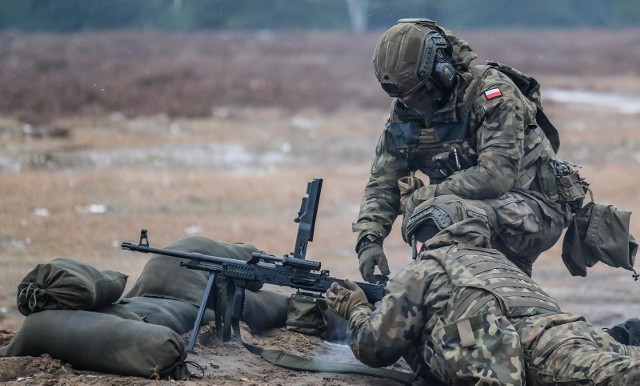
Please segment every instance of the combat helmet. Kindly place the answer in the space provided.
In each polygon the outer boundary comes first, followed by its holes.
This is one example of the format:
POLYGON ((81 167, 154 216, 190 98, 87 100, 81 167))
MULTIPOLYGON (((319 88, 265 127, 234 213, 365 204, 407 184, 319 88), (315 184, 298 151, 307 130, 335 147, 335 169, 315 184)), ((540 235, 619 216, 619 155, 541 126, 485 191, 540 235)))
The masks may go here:
POLYGON ((429 199, 416 206, 412 213, 405 215, 405 220, 403 221, 402 230, 404 240, 412 246, 414 250, 414 259, 418 251, 416 247, 417 242, 424 242, 431 238, 441 231, 470 218, 479 219, 486 225, 488 224, 488 218, 486 212, 482 209, 451 195, 444 195, 429 199))
POLYGON ((400 98, 418 90, 422 85, 432 89, 434 85, 445 91, 452 89, 455 85, 457 72, 452 56, 452 46, 448 39, 446 32, 433 21, 428 19, 400 19, 397 23, 383 34, 378 40, 373 56, 374 72, 383 89, 392 97, 400 98))

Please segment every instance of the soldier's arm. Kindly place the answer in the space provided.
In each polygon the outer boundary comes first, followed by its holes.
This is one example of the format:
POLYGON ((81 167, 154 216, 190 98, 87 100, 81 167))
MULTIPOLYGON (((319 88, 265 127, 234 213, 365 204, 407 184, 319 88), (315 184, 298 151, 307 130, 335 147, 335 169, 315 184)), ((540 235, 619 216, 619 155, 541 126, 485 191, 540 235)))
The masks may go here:
POLYGON ((358 232, 358 241, 367 235, 371 234, 382 240, 390 233, 393 224, 399 212, 400 204, 400 192, 398 186, 398 179, 408 174, 408 161, 396 149, 390 134, 385 130, 379 138, 372 164, 370 178, 365 189, 357 222, 353 224, 353 232, 358 232))
POLYGON ((406 353, 409 347, 419 341, 424 323, 423 305, 425 290, 425 271, 414 269, 417 264, 411 264, 390 281, 387 286, 387 293, 383 299, 380 307, 374 311, 367 307, 361 307, 354 310, 350 315, 349 332, 350 346, 355 356, 361 361, 369 366, 378 367, 391 365, 406 353))
POLYGON ((477 141, 478 163, 474 166, 455 173, 438 185, 436 191, 436 195, 453 194, 467 198, 481 199, 498 197, 507 192, 515 184, 523 154, 525 123, 524 116, 527 106, 515 95, 520 95, 510 83, 499 83, 488 86, 484 92, 477 98, 473 107, 482 121, 477 131, 477 141))

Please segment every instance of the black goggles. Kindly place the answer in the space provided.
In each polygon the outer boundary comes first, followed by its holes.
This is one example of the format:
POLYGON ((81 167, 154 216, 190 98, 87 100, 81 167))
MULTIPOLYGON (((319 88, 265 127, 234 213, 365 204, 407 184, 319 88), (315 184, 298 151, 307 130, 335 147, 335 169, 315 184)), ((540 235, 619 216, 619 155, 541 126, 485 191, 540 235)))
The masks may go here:
POLYGON ((413 93, 418 90, 423 86, 424 86, 426 82, 422 81, 408 91, 402 92, 399 89, 396 84, 385 78, 380 82, 383 89, 389 96, 397 98, 402 98, 407 96, 413 93))

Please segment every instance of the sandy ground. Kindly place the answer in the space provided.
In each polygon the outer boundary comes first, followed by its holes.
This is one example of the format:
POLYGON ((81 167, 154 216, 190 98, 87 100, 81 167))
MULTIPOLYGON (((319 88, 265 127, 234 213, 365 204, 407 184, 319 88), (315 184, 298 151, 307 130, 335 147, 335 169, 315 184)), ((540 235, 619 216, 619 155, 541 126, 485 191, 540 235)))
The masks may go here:
MULTIPOLYGON (((15 301, 17 283, 34 266, 61 255, 105 269, 117 270, 129 275, 128 287, 136 280, 148 257, 119 249, 122 241, 137 241, 140 229, 148 229, 151 246, 161 246, 180 237, 197 234, 225 241, 249 242, 278 256, 292 251, 296 229, 295 219, 307 181, 316 177, 324 180, 315 238, 308 250, 308 258, 318 260, 335 276, 359 279, 350 224, 355 220, 373 149, 387 112, 385 101, 378 109, 347 105, 328 111, 314 107, 297 108, 214 106, 211 116, 178 119, 162 113, 132 117, 117 113, 62 117, 45 124, 29 125, 13 116, 0 117, 0 330, 0 346, 8 342, 25 318, 17 312, 15 301)), ((584 176, 590 181, 597 200, 637 213, 640 208, 639 185, 636 176, 640 175, 640 127, 638 111, 618 108, 619 104, 597 103, 606 96, 622 97, 633 106, 640 98, 640 83, 635 75, 626 73, 597 76, 576 76, 544 72, 537 77, 547 89, 599 92, 588 101, 562 101, 560 95, 546 103, 546 111, 562 133, 561 157, 583 165, 584 176)), ((12 385, 27 385, 291 384, 387 385, 388 381, 357 375, 297 372, 273 367, 234 342, 223 344, 211 339, 199 342, 198 354, 190 358, 207 367, 204 379, 182 382, 125 377, 78 370, 49 356, 0 359, 0 382, 12 385)), ((560 243, 542 255, 534 268, 534 277, 567 311, 583 314, 600 328, 640 314, 636 293, 640 284, 632 280, 630 272, 599 265, 589 270, 587 278, 572 278, 562 264, 560 243)), ((353 360, 348 348, 278 329, 263 337, 252 337, 247 332, 244 337, 263 347, 280 347, 305 356, 353 360)), ((397 272, 411 257, 396 228, 384 245, 393 272, 397 272)), ((640 235, 640 219, 634 215, 631 222, 632 233, 640 235)))

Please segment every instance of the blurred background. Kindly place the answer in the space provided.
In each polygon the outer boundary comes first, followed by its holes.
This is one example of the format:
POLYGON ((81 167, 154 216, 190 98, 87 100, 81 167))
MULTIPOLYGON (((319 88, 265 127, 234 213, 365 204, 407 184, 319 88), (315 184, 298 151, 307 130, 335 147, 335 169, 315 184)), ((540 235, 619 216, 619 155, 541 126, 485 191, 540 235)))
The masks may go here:
MULTIPOLYGON (((307 254, 335 275, 359 280, 351 223, 356 219, 374 149, 391 101, 374 79, 370 56, 379 35, 401 17, 429 17, 469 42, 479 56, 476 65, 492 59, 513 66, 541 81, 545 111, 561 133, 560 157, 583 166, 581 174, 590 182, 597 200, 633 212, 640 208, 640 122, 640 2, 628 0, 548 0, 531 2, 460 0, 443 1, 323 0, 220 1, 172 0, 125 1, 35 0, 0 0, 0 329, 15 330, 23 320, 15 305, 17 283, 36 265, 61 255, 128 274, 131 287, 149 257, 120 250, 122 241, 137 242, 140 228, 148 229, 152 247, 195 234, 232 242, 247 242, 278 256, 292 251, 297 227, 294 221, 309 179, 324 178, 315 236, 307 254)), ((536 262, 533 277, 568 310, 584 314, 600 327, 640 314, 635 294, 639 285, 629 272, 597 264, 585 278, 572 278, 561 263, 561 241, 536 262)), ((384 246, 395 273, 411 259, 397 224, 384 246)), ((640 223, 634 214, 631 221, 632 233, 639 235, 640 223)))
POLYGON ((477 28, 522 27, 529 28, 552 27, 566 28, 585 27, 624 27, 637 25, 640 14, 637 3, 632 0, 613 0, 609 1, 593 0, 543 0, 522 4, 506 0, 451 0, 444 2, 417 0, 400 0, 391 2, 383 0, 267 0, 260 1, 238 0, 151 0, 134 2, 125 0, 107 0, 87 2, 80 0, 3 0, 0 4, 0 26, 4 29, 32 31, 42 30, 68 32, 94 30, 133 29, 162 29, 176 31, 190 31, 203 29, 252 30, 260 29, 271 30, 355 30, 360 31, 384 28, 401 17, 428 17, 452 28, 477 28))

